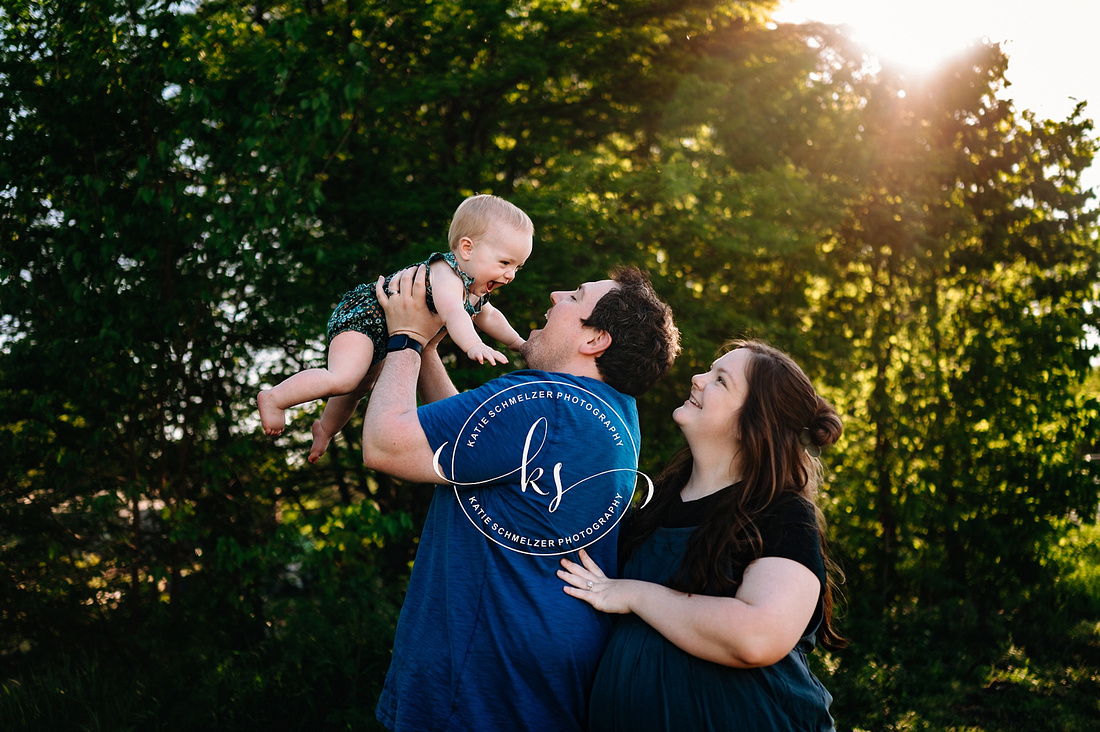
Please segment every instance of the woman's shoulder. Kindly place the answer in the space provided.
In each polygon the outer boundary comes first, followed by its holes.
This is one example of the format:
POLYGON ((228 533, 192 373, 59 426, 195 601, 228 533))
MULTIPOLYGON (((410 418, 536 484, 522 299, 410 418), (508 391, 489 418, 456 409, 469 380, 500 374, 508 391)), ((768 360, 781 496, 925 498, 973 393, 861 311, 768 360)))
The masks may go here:
POLYGON ((814 504, 806 496, 793 492, 784 492, 769 504, 758 516, 756 520, 757 527, 767 542, 770 537, 772 541, 806 541, 812 539, 816 543, 819 531, 818 512, 814 504))
POLYGON ((779 496, 761 514, 757 523, 763 542, 765 556, 777 556, 794 560, 805 565, 823 579, 824 573, 817 509, 808 497, 794 492, 788 492, 779 496))
POLYGON ((772 502, 761 511, 761 516, 770 518, 784 523, 795 521, 817 524, 817 510, 815 504, 806 496, 796 491, 783 491, 772 502))

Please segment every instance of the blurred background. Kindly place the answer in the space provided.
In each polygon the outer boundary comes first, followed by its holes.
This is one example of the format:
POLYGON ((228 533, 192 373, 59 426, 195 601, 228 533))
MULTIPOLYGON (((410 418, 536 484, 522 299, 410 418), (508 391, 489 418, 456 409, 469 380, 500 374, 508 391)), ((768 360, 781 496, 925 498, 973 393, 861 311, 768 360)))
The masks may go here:
MULTIPOLYGON (((845 578, 839 624, 852 646, 812 655, 841 730, 1085 730, 1100 727, 1100 364, 1097 205, 1087 182, 1098 143, 1084 96, 1052 120, 1014 99, 1007 44, 988 38, 964 44, 918 67, 872 53, 851 28, 780 14, 779 2, 510 0, 205 2, 2 0, 0 21, 0 729, 369 729, 430 490, 365 470, 359 456, 362 409, 316 466, 305 461, 320 402, 293 410, 282 437, 263 436, 254 407, 258 390, 324 360, 326 319, 344 291, 445 247, 448 218, 467 194, 496 193, 524 208, 536 223, 535 250, 517 280, 493 297, 521 333, 542 324, 550 291, 600 277, 618 263, 642 266, 675 310, 685 348, 672 373, 640 400, 643 470, 653 476, 681 441, 669 414, 730 337, 757 336, 791 353, 846 421, 842 442, 822 455, 828 474, 820 500, 845 578)), ((504 372, 456 358, 448 342, 451 371, 460 389, 504 372)), ((1052 79, 1083 72, 1069 63, 1049 70, 1052 79)))

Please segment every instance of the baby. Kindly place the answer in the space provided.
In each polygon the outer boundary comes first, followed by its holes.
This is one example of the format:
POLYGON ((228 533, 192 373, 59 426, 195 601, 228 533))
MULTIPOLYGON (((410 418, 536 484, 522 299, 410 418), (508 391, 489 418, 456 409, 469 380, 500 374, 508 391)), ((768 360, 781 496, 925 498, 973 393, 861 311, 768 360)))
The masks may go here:
MULTIPOLYGON (((491 291, 512 281, 531 253, 534 229, 531 219, 518 207, 494 195, 475 195, 463 201, 454 214, 449 231, 449 253, 434 253, 427 259, 427 305, 441 316, 450 337, 470 358, 482 363, 507 363, 506 356, 483 343, 473 326, 514 350, 525 342, 500 311, 488 303, 491 291)), ((261 391, 257 400, 264 433, 277 436, 285 429, 285 409, 317 398, 329 398, 321 416, 312 426, 313 443, 308 459, 313 464, 324 454, 332 438, 347 423, 361 399, 373 386, 385 357, 388 336, 384 313, 375 295, 376 283, 362 284, 345 294, 329 319, 327 367, 308 369, 293 375, 272 388, 261 391)), ((384 280, 388 287, 393 274, 384 280)))

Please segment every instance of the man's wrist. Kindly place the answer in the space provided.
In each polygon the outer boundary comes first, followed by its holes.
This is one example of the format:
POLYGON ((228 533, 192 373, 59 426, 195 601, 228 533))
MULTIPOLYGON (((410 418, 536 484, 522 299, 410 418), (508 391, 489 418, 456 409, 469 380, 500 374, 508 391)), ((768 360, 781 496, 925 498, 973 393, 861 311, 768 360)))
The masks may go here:
POLYGON ((423 349, 423 343, 408 333, 391 334, 387 344, 387 353, 408 349, 414 351, 418 354, 422 355, 423 349))

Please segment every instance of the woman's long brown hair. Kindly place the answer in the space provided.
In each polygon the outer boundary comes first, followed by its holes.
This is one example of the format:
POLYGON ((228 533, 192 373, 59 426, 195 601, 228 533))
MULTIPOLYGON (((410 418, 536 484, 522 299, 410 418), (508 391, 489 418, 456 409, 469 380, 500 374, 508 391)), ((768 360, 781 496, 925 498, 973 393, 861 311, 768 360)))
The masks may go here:
MULTIPOLYGON (((800 367, 785 353, 756 340, 733 341, 731 348, 746 348, 754 354, 746 366, 747 392, 739 416, 742 481, 725 494, 704 523, 693 533, 678 571, 670 586, 680 591, 698 593, 731 592, 739 586, 745 567, 761 555, 762 541, 756 519, 783 494, 793 494, 813 507, 817 520, 820 543, 827 571, 823 600, 823 618, 820 637, 824 646, 838 648, 847 644, 833 627, 833 588, 839 572, 828 551, 823 514, 814 501, 820 481, 820 462, 809 453, 835 443, 842 433, 842 423, 835 409, 818 395, 800 367)), ((621 556, 623 562, 655 532, 690 476, 693 458, 687 445, 679 450, 655 480, 655 495, 648 505, 632 513, 623 529, 621 556)))

